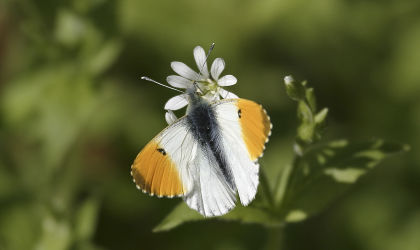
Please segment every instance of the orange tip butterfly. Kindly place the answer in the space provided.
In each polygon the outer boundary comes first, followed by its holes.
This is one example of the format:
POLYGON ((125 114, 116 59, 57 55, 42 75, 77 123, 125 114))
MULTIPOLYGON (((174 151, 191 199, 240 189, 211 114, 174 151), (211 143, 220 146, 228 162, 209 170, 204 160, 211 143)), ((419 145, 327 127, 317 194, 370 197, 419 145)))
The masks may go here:
MULTIPOLYGON (((131 174, 137 187, 146 193, 160 197, 182 197, 189 207, 207 217, 224 215, 234 208, 238 194, 241 203, 246 207, 255 197, 259 181, 259 168, 258 159, 262 155, 271 132, 272 125, 268 115, 261 105, 249 100, 239 98, 210 101, 203 97, 203 93, 195 81, 192 87, 186 89, 188 106, 186 115, 173 122, 146 145, 137 156, 131 167, 131 174)), ((152 79, 142 78, 148 80, 152 79)))

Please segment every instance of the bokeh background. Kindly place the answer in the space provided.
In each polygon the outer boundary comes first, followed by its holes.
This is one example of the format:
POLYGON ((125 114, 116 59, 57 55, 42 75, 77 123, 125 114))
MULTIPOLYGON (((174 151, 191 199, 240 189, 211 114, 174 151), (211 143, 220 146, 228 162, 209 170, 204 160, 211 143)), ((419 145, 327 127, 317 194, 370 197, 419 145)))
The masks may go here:
POLYGON ((309 1, 297 0, 217 0, 213 1, 173 0, 63 0, 1 0, 0 5, 0 249, 267 249, 276 236, 285 249, 420 249, 420 106, 420 2, 413 0, 362 1, 328 0, 309 1), (273 171, 282 168, 292 157, 292 145, 297 122, 294 102, 287 98, 282 80, 285 75, 292 74, 298 80, 307 80, 315 89, 320 107, 329 107, 329 123, 324 139, 348 138, 354 140, 378 138, 410 144, 412 151, 389 159, 365 176, 348 192, 320 214, 303 222, 290 225, 277 234, 263 226, 215 221, 189 223, 166 233, 151 233, 152 228, 181 200, 160 199, 147 196, 136 190, 129 173, 131 164, 139 150, 165 126, 163 105, 175 92, 140 80, 140 76, 146 75, 163 82, 172 72, 169 66, 171 61, 182 61, 194 67, 192 51, 197 44, 207 49, 212 42, 217 43, 210 60, 223 56, 227 66, 224 73, 236 75, 238 84, 229 89, 240 96, 262 103, 271 115, 275 130, 260 165, 273 171))

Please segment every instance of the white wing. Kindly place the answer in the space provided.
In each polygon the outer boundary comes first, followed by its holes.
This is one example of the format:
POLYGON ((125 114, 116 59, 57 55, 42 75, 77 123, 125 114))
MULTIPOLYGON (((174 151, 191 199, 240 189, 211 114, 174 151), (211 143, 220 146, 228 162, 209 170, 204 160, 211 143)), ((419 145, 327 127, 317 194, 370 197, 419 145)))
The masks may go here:
POLYGON ((228 164, 231 168, 232 173, 237 190, 242 204, 246 206, 255 198, 259 181, 259 165, 257 161, 259 156, 261 156, 264 149, 264 145, 268 140, 271 129, 271 124, 267 115, 262 107, 254 102, 242 99, 226 99, 214 103, 213 105, 222 135, 222 140, 224 149, 227 156, 228 164))
POLYGON ((193 136, 189 129, 186 118, 181 118, 161 132, 150 142, 145 147, 138 155, 132 166, 132 174, 138 187, 147 193, 170 197, 175 196, 183 196, 185 201, 189 207, 208 217, 221 215, 226 213, 235 206, 235 191, 226 182, 225 178, 216 165, 211 152, 206 152, 207 149, 200 146, 193 136))
POLYGON ((235 206, 236 196, 235 198, 236 192, 228 184, 225 178, 218 168, 214 160, 207 158, 213 154, 205 151, 208 149, 200 147, 197 151, 197 155, 194 169, 192 173, 194 181, 193 191, 183 198, 189 207, 199 212, 206 217, 217 216, 225 214, 235 206))
POLYGON ((190 169, 193 168, 197 150, 197 143, 189 132, 186 119, 187 118, 183 117, 166 128, 147 144, 137 156, 133 164, 131 173, 138 188, 152 195, 172 197, 185 195, 192 190, 194 184, 190 169))

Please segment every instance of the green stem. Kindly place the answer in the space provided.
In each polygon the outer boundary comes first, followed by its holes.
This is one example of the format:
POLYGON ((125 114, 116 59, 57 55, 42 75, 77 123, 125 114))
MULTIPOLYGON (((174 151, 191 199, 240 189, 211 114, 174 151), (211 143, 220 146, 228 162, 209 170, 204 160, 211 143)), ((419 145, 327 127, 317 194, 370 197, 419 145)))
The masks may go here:
POLYGON ((281 250, 283 247, 283 227, 275 227, 271 228, 268 228, 266 246, 265 245, 265 250, 281 250))
POLYGON ((274 204, 273 197, 269 184, 264 168, 261 168, 260 171, 260 182, 261 186, 264 196, 267 200, 269 204, 269 207, 273 207, 274 204))
POLYGON ((276 187, 275 189, 276 191, 274 199, 275 203, 275 208, 279 208, 282 205, 287 188, 289 183, 290 175, 294 166, 294 163, 293 163, 289 165, 286 165, 281 173, 281 177, 277 179, 276 187))

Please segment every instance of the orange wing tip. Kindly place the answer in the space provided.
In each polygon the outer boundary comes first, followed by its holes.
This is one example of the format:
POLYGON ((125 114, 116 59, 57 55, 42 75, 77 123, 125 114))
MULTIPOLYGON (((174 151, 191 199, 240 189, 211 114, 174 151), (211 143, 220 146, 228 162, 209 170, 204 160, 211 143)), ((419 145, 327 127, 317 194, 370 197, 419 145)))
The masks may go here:
POLYGON ((264 113, 267 117, 268 121, 270 125, 270 129, 267 135, 267 137, 263 146, 263 148, 262 152, 257 158, 255 161, 255 162, 259 162, 257 161, 262 157, 263 157, 265 149, 266 149, 266 146, 265 146, 269 141, 269 137, 271 136, 272 132, 273 124, 271 123, 271 119, 267 112, 263 107, 261 104, 260 106, 262 109, 264 113))
POLYGON ((168 196, 161 195, 157 195, 152 193, 152 194, 149 195, 154 196, 155 196, 159 198, 179 198, 184 196, 182 194, 178 195, 166 195, 168 196))
POLYGON ((263 105, 260 105, 264 113, 267 117, 270 124, 270 128, 267 139, 266 138, 266 142, 268 142, 268 137, 270 137, 272 133, 273 124, 271 123, 271 119, 267 112, 262 106, 263 105))
MULTIPOLYGON (((139 189, 137 190, 142 191, 142 193, 148 194, 150 196, 154 196, 154 193, 150 193, 146 190, 140 187, 137 183, 134 177, 134 175, 133 170, 131 170, 130 173, 130 174, 133 178, 132 181, 133 179, 133 183, 135 183, 136 189, 139 189)), ((131 169, 134 169, 133 168, 133 164, 132 166, 131 164, 131 169)))
MULTIPOLYGON (((175 196, 167 196, 157 195, 152 192, 148 192, 148 191, 140 187, 136 182, 134 178, 133 178, 133 182, 137 185, 135 185, 138 190, 145 194, 147 194, 152 197, 155 196, 159 198, 162 198, 164 197, 171 198, 175 196)), ((133 174, 131 170, 131 175, 133 176, 133 174)))
MULTIPOLYGON (((169 196, 157 195, 152 192, 148 193, 150 192, 147 192, 147 190, 143 189, 138 185, 136 183, 136 188, 141 191, 143 192, 141 193, 147 194, 152 197, 155 196, 159 198, 171 198, 175 197, 173 195, 169 196)), ((135 180, 133 178, 133 180, 135 184, 135 180)))
POLYGON ((134 178, 133 169, 132 171, 131 169, 130 174, 133 178, 132 179, 133 183, 135 183, 139 190, 139 187, 136 182, 134 178))
POLYGON ((177 169, 169 154, 165 152, 163 148, 156 141, 152 140, 149 144, 148 143, 137 156, 134 162, 131 166, 131 175, 136 185, 137 189, 152 196, 163 197, 169 197, 182 196, 185 194, 185 190, 177 169))
POLYGON ((269 137, 273 126, 268 115, 266 110, 264 109, 262 105, 249 100, 239 99, 236 105, 237 105, 240 110, 242 109, 247 110, 248 116, 240 116, 240 120, 242 131, 242 135, 250 156, 253 161, 256 161, 263 156, 263 153, 265 149, 265 144, 269 141, 269 137), (247 123, 252 123, 254 119, 262 119, 262 123, 255 126, 248 126, 247 123))
MULTIPOLYGON (((133 177, 133 181, 136 185, 135 184, 136 188, 137 189, 143 193, 148 195, 152 197, 155 196, 159 198, 176 198, 185 196, 183 194, 173 195, 166 195, 168 196, 156 194, 152 192, 148 192, 147 190, 140 187, 137 183, 133 177)), ((132 173, 131 171, 131 175, 133 175, 132 173)))

